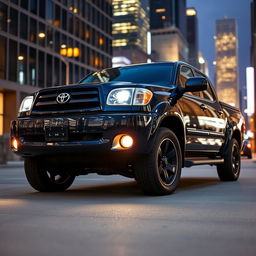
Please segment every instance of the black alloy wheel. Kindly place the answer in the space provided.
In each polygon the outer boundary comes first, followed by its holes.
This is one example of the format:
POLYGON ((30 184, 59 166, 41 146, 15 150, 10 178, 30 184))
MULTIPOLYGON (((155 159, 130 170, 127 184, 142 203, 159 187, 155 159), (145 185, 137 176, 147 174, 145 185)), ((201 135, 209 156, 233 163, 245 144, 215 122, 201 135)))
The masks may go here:
POLYGON ((136 179, 143 192, 150 195, 165 195, 170 194, 175 191, 178 185, 180 179, 182 163, 182 155, 180 145, 178 140, 176 136, 172 131, 167 128, 158 128, 158 131, 152 139, 154 144, 152 151, 147 155, 140 158, 134 165, 135 169, 135 173, 136 179))
POLYGON ((241 161, 240 148, 239 144, 235 138, 232 138, 227 147, 226 151, 224 155, 224 163, 222 164, 217 165, 217 169, 218 175, 221 181, 235 181, 239 178, 241 165, 241 161))
POLYGON ((168 138, 167 138, 162 141, 162 142, 159 147, 158 152, 158 169, 161 180, 164 186, 165 185, 170 185, 175 179, 176 174, 177 176, 177 164, 178 160, 177 157, 178 157, 176 149, 172 141, 168 138))

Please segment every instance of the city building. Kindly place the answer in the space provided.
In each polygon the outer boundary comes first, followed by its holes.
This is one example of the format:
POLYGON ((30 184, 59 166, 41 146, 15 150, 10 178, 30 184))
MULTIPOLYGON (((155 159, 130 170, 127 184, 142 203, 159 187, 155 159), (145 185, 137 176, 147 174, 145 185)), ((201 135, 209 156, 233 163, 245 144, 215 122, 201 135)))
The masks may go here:
POLYGON ((165 28, 174 27, 178 28, 185 38, 186 38, 187 29, 186 14, 186 0, 150 0, 150 29, 154 30, 157 29, 161 29, 165 28))
POLYGON ((154 56, 154 59, 158 61, 188 61, 188 44, 186 38, 187 29, 186 24, 186 0, 150 0, 150 25, 152 41, 152 56, 154 56))
POLYGON ((239 94, 238 71, 238 48, 237 27, 235 19, 227 18, 216 20, 215 50, 216 48, 216 64, 215 68, 216 76, 216 87, 218 96, 220 100, 235 106, 239 107, 239 94))
POLYGON ((179 29, 175 27, 171 27, 167 28, 157 29, 151 30, 152 44, 152 54, 154 54, 154 59, 158 61, 187 61, 188 57, 188 47, 187 42, 183 35, 181 33, 179 29))
POLYGON ((39 89, 64 84, 75 83, 88 73, 104 67, 110 67, 112 63, 112 5, 111 0, 101 0, 93 1, 89 0, 77 1, 70 1, 64 0, 60 1, 50 0, 45 1, 33 0, 28 1, 16 0, 12 0, 8 1, 0 0, 0 111, 0 136, 9 134, 10 121, 16 118, 17 109, 21 101, 26 95, 30 94, 39 89))
POLYGON ((198 50, 198 25, 197 12, 195 8, 187 8, 186 12, 187 18, 187 39, 189 51, 188 54, 188 62, 195 67, 200 69, 200 65, 205 64, 205 60, 204 63, 199 63, 199 60, 203 61, 202 57, 201 55, 201 59, 199 59, 198 50))
MULTIPOLYGON (((148 0, 113 0, 113 32, 112 30, 113 38, 113 56, 116 58, 112 61, 120 60, 120 58, 126 58, 131 63, 136 63, 147 62, 148 57, 147 52, 147 34, 149 30, 149 17, 148 0)), ((112 65, 116 65, 115 61, 112 65)))

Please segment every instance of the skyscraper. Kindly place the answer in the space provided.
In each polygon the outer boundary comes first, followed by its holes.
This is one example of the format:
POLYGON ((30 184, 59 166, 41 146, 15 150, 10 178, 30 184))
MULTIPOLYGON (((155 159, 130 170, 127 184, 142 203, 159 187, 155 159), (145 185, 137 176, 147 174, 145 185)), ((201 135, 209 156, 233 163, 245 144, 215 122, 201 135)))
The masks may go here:
POLYGON ((148 57, 147 54, 147 33, 149 30, 149 19, 148 0, 113 0, 113 54, 116 60, 123 58, 127 59, 132 63, 146 62, 148 57))
POLYGON ((216 21, 216 33, 215 37, 216 59, 216 87, 218 96, 220 100, 235 106, 239 107, 239 95, 238 72, 238 53, 237 55, 238 45, 236 19, 225 18, 216 21))
POLYGON ((160 29, 165 28, 174 27, 178 28, 185 38, 187 33, 186 26, 186 18, 185 14, 186 10, 186 0, 150 0, 150 28, 153 29, 160 29))
POLYGON ((206 64, 204 63, 199 63, 198 46, 198 24, 197 13, 195 9, 193 8, 187 8, 186 12, 187 18, 187 38, 189 51, 188 56, 188 62, 192 65, 198 68, 200 68, 200 64, 206 64))
POLYGON ((8 135, 9 131, 10 121, 16 118, 17 109, 22 99, 27 95, 32 93, 40 88, 50 87, 56 85, 66 84, 69 78, 69 83, 77 82, 86 74, 99 68, 110 67, 112 58, 112 5, 110 0, 92 1, 87 0, 79 1, 55 1, 51 0, 43 1, 32 0, 28 1, 20 1, 16 0, 8 1, 0 0, 0 137, 4 134, 8 135))
POLYGON ((150 23, 152 39, 152 53, 158 61, 177 61, 179 60, 184 61, 188 61, 188 46, 186 38, 186 0, 150 0, 150 23))

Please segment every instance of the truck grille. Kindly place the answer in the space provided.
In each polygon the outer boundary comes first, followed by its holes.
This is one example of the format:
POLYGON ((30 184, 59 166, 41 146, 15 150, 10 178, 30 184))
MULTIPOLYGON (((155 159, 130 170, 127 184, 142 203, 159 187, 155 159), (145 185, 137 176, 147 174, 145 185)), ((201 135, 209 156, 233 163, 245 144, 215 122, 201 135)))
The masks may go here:
POLYGON ((101 109, 100 104, 99 94, 97 88, 87 87, 89 88, 83 88, 79 87, 77 88, 73 87, 73 88, 66 87, 64 88, 58 88, 47 91, 43 91, 38 94, 36 99, 32 110, 31 115, 53 115, 60 114, 79 113, 95 111, 99 111, 101 109), (57 96, 61 93, 67 93, 71 95, 70 100, 66 103, 61 104, 57 102, 57 96))

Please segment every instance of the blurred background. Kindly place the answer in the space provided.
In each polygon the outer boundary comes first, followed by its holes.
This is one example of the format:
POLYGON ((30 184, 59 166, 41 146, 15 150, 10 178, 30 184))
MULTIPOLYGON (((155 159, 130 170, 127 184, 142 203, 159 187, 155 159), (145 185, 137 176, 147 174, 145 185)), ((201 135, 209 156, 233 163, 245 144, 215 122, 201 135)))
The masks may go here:
POLYGON ((76 83, 88 73, 104 68, 129 64, 162 61, 185 61, 196 67, 209 76, 215 86, 219 99, 232 105, 240 108, 245 118, 247 130, 246 135, 255 152, 255 129, 256 125, 255 112, 255 94, 256 36, 256 0, 218 0, 212 1, 196 0, 65 0, 0 0, 0 164, 16 158, 9 150, 9 131, 10 121, 16 118, 19 105, 24 97, 42 88, 76 83))

